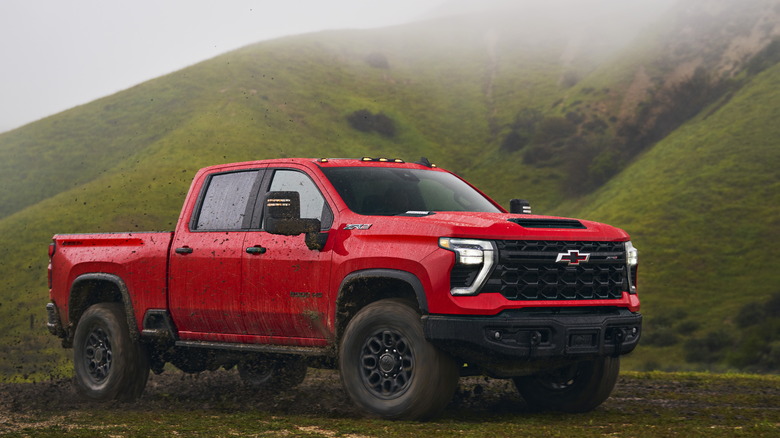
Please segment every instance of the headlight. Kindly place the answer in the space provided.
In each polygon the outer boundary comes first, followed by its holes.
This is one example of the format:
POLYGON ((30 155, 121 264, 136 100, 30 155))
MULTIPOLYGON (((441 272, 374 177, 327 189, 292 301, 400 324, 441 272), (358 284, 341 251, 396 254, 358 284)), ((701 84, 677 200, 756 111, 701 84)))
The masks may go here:
POLYGON ((633 246, 632 242, 628 241, 625 243, 626 255, 626 261, 628 273, 629 289, 630 293, 634 294, 637 293, 638 267, 638 250, 633 246))
POLYGON ((488 276, 495 263, 495 255, 496 251, 493 242, 489 241, 470 239, 450 238, 444 237, 439 239, 439 246, 455 253, 456 257, 456 267, 471 268, 477 272, 475 278, 470 284, 461 286, 454 284, 450 292, 454 295, 472 295, 477 293, 487 279, 488 276))
POLYGON ((627 257, 627 264, 630 266, 638 266, 638 251, 633 245, 631 241, 627 241, 625 244, 626 253, 627 257))

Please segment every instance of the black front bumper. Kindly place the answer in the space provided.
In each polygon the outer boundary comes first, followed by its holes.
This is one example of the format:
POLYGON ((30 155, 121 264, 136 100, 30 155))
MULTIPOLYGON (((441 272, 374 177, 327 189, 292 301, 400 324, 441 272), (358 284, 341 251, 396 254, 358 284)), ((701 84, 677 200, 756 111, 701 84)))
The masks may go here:
POLYGON ((641 333, 642 315, 625 309, 597 309, 568 311, 551 309, 542 311, 505 311, 498 315, 485 317, 440 315, 424 315, 422 319, 426 338, 440 348, 465 361, 481 361, 499 358, 511 360, 523 359, 528 360, 575 360, 593 357, 618 356, 632 352, 638 343, 641 333))

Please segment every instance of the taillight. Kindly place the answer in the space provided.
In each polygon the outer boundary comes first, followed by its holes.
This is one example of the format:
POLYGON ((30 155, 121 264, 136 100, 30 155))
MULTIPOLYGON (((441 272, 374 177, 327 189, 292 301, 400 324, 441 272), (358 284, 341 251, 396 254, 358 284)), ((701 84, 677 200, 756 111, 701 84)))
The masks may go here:
POLYGON ((49 289, 53 288, 52 287, 52 265, 51 260, 56 251, 56 244, 57 243, 53 242, 49 245, 48 253, 49 259, 50 259, 47 270, 48 284, 49 289))

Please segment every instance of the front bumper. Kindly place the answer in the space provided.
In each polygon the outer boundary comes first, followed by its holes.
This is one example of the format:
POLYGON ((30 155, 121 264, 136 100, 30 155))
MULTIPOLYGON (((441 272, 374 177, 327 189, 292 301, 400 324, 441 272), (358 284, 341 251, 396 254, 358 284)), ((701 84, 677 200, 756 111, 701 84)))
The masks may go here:
POLYGON ((440 348, 465 361, 479 362, 501 358, 505 360, 575 360, 593 357, 617 356, 629 353, 637 346, 641 334, 642 316, 627 309, 618 309, 565 310, 547 309, 543 311, 532 311, 520 310, 503 312, 495 316, 483 317, 444 315, 424 315, 422 319, 426 338, 440 348))

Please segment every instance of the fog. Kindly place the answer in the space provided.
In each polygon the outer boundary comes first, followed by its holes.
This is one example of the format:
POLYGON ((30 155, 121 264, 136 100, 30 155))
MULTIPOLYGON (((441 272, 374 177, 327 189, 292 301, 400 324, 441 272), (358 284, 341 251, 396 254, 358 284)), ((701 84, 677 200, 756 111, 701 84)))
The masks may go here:
POLYGON ((628 29, 633 30, 654 17, 675 0, 397 0, 391 1, 343 0, 299 0, 295 1, 235 0, 220 2, 209 0, 136 0, 129 2, 94 0, 3 0, 0 5, 0 133, 126 88, 251 43, 291 35, 330 29, 357 28, 373 28, 457 14, 475 14, 484 9, 506 9, 511 13, 537 15, 575 24, 600 17, 613 20, 617 12, 628 29))

